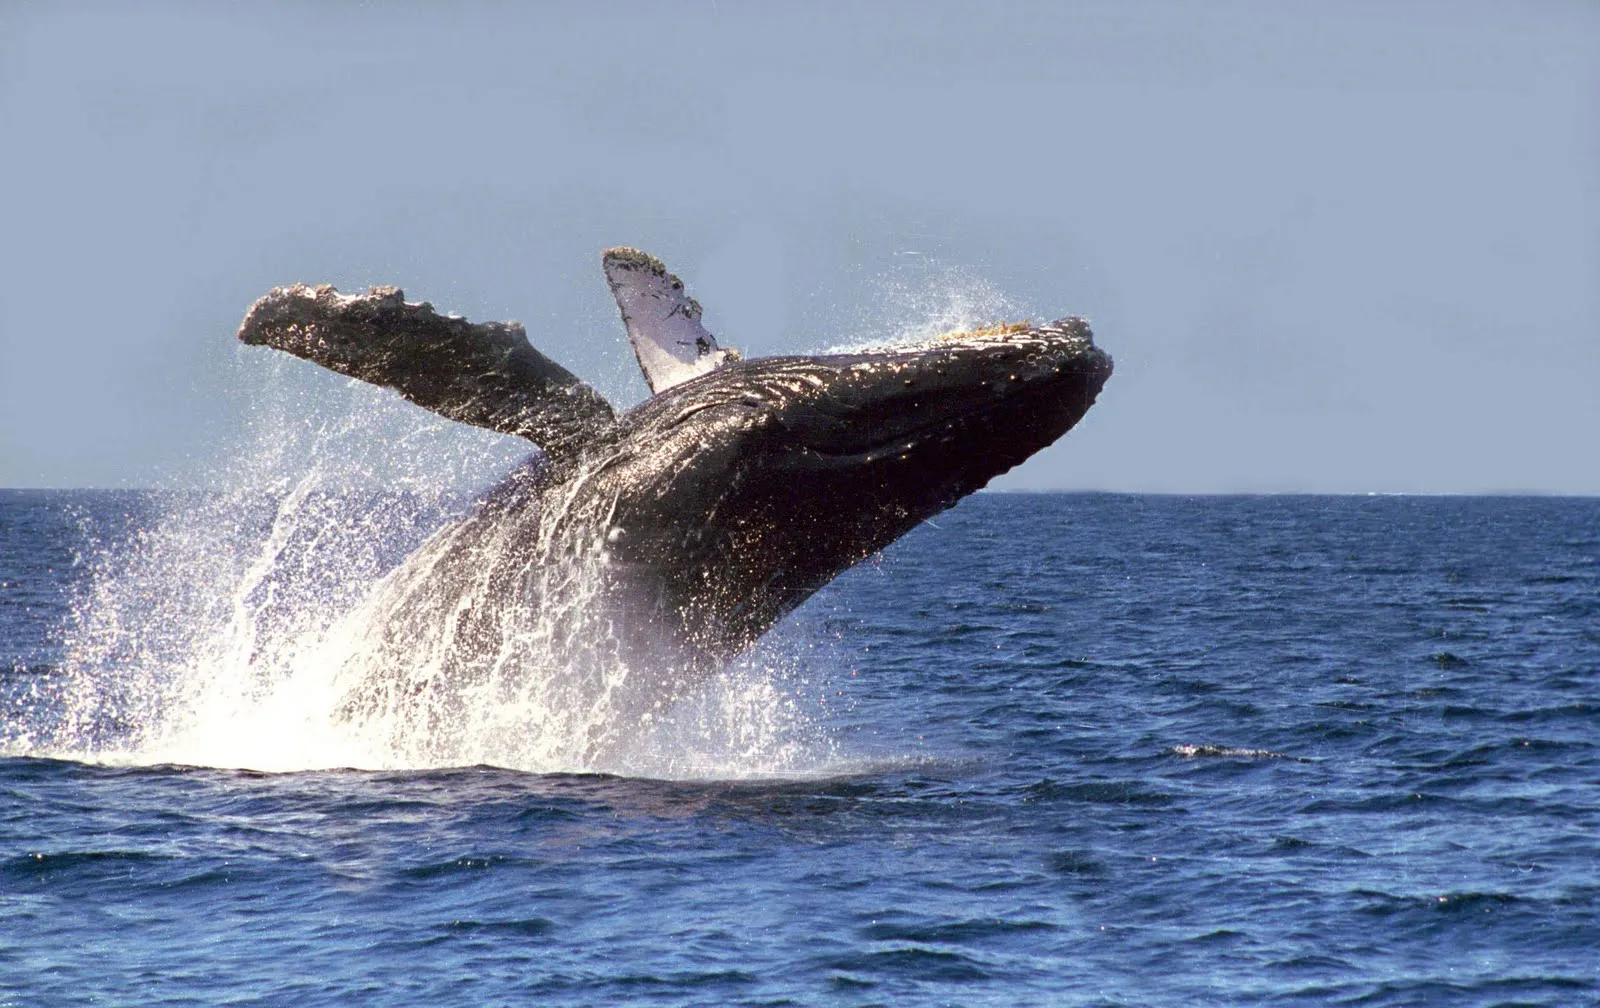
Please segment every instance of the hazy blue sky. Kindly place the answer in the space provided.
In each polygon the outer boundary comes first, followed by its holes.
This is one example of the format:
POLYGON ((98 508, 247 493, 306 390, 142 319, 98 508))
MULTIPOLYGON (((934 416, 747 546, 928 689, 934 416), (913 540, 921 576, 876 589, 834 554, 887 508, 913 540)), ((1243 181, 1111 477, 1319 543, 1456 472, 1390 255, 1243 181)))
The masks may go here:
MULTIPOLYGON (((887 335, 966 302, 1016 318, 1087 314, 1118 371, 1081 427, 998 485, 1145 490, 1600 491, 1600 4, 1581 2, 787 4, 707 3, 297 5, 3 4, 0 25, 0 485, 136 485, 205 473, 224 431, 251 409, 249 374, 266 357, 231 344, 242 311, 270 286, 289 282, 388 283, 468 317, 522 319, 535 344, 625 403, 644 396, 597 263, 603 246, 632 243, 662 255, 706 305, 710 329, 750 353, 797 352, 887 335)), ((351 393, 308 367, 289 373, 321 402, 351 393)))

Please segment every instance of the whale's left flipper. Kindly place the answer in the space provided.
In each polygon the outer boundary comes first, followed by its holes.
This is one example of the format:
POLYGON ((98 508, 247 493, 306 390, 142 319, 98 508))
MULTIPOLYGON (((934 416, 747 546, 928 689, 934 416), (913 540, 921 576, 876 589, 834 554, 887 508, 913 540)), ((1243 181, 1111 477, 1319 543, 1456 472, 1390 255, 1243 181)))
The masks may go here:
POLYGON ((631 247, 618 247, 604 251, 602 261, 607 280, 618 305, 637 358, 652 393, 658 393, 741 357, 734 348, 721 347, 701 323, 702 310, 698 302, 688 296, 681 281, 667 270, 659 258, 631 247))
POLYGON ((599 393, 530 345, 522 325, 512 322, 473 323, 459 317, 438 314, 429 303, 407 303, 398 287, 375 287, 360 295, 340 295, 331 285, 275 287, 251 307, 237 334, 246 344, 271 346, 345 375, 393 389, 411 401, 446 418, 529 439, 543 448, 552 465, 562 466, 615 418, 611 407, 599 393))

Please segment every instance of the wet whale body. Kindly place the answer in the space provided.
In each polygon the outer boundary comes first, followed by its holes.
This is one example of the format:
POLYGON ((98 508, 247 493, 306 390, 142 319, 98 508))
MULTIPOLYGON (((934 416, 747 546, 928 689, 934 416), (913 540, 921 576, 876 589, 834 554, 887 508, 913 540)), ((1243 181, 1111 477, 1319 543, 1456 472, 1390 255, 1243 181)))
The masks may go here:
POLYGON ((588 668, 591 692, 647 715, 751 646, 772 625, 839 574, 1060 438, 1086 413, 1112 370, 1082 319, 1008 325, 857 353, 743 359, 704 330, 699 306, 657 259, 632 249, 611 249, 602 262, 653 397, 619 416, 597 392, 531 346, 517 323, 468 323, 386 287, 346 296, 327 286, 277 288, 253 305, 238 334, 245 343, 270 346, 384 387, 451 419, 527 438, 540 451, 481 499, 471 513, 440 530, 382 584, 367 607, 365 639, 344 705, 349 718, 380 718, 444 736, 462 730, 470 695, 504 690, 519 677, 588 668), (616 690, 617 668, 625 668, 635 688, 616 690))

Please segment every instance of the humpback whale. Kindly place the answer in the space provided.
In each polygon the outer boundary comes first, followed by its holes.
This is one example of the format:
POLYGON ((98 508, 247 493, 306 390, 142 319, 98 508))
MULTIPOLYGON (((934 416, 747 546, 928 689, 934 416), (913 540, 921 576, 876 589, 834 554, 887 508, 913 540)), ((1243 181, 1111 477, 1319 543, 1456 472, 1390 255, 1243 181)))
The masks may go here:
POLYGON ((605 251, 601 263, 652 396, 620 415, 599 393, 533 347, 516 322, 473 323, 409 301, 392 286, 346 295, 328 286, 277 287, 252 305, 237 334, 244 343, 277 348, 349 376, 380 385, 447 418, 528 439, 538 450, 457 520, 438 531, 381 584, 369 606, 370 646, 344 704, 348 717, 425 718, 428 732, 460 730, 461 697, 557 663, 625 664, 651 688, 632 691, 635 714, 655 711, 753 645, 776 622, 836 576, 1060 438, 1088 411, 1113 367, 1081 318, 1003 325, 902 345, 839 354, 745 358, 704 330, 700 306, 657 258, 631 248, 605 251))

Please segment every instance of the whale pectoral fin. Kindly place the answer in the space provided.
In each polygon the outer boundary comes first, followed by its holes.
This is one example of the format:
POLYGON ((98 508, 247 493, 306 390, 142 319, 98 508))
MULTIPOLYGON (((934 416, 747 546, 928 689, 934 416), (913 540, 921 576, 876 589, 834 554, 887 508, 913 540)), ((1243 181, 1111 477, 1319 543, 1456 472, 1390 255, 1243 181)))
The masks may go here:
POLYGON ((252 305, 236 335, 246 344, 271 346, 350 377, 391 388, 410 401, 450 419, 526 438, 540 445, 554 465, 572 459, 595 433, 615 420, 611 407, 600 394, 531 346, 521 325, 514 322, 472 323, 461 317, 438 314, 429 303, 407 303, 398 287, 374 287, 364 294, 342 295, 331 286, 296 285, 274 289, 252 305))
POLYGON ((719 347, 716 340, 701 324, 701 306, 685 293, 682 281, 667 271, 660 259, 636 249, 621 247, 604 251, 603 265, 607 280, 620 309, 632 345, 651 392, 658 393, 740 357, 736 349, 719 347))

